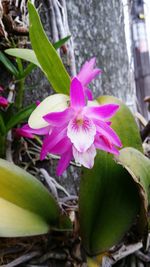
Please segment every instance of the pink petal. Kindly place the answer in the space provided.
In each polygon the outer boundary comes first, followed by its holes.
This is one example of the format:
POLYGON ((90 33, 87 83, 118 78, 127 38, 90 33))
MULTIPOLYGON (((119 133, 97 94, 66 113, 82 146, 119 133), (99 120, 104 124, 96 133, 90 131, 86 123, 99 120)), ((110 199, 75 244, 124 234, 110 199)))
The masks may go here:
POLYGON ((51 132, 49 131, 51 130, 49 126, 47 127, 46 127, 39 129, 34 129, 30 128, 28 124, 24 125, 23 127, 16 129, 16 133, 17 135, 29 138, 34 138, 34 134, 39 135, 45 135, 51 132))
POLYGON ((37 100, 36 102, 36 106, 37 106, 41 103, 40 100, 37 100))
POLYGON ((41 156, 40 157, 42 161, 50 150, 51 151, 66 135, 66 128, 62 129, 63 128, 54 128, 49 136, 48 134, 43 141, 43 144, 41 152, 41 156))
POLYGON ((84 81, 84 83, 83 83, 85 86, 89 84, 93 79, 101 73, 101 70, 99 69, 95 69, 90 72, 92 73, 89 73, 84 81))
POLYGON ((96 150, 94 145, 92 145, 84 152, 79 152, 73 145, 73 155, 75 159, 76 162, 79 163, 85 167, 90 169, 91 168, 93 167, 94 163, 94 159, 96 155, 96 150))
POLYGON ((97 75, 101 73, 101 70, 96 68, 95 70, 94 67, 94 66, 96 62, 96 60, 97 59, 93 58, 89 61, 86 61, 84 65, 82 67, 78 75, 77 76, 77 77, 82 84, 83 86, 87 86, 87 84, 89 84, 97 75))
POLYGON ((71 107, 77 109, 81 108, 85 106, 85 101, 84 90, 81 83, 80 82, 77 78, 73 78, 72 83, 71 81, 70 95, 71 107))
POLYGON ((68 149, 72 147, 72 145, 69 138, 67 137, 64 138, 59 142, 50 150, 49 149, 49 153, 61 155, 65 153, 68 149))
POLYGON ((25 131, 21 128, 17 128, 16 130, 15 128, 15 132, 17 136, 21 137, 25 137, 33 139, 34 137, 34 135, 25 131))
POLYGON ((72 109, 70 108, 65 109, 64 111, 58 112, 52 112, 44 116, 43 117, 45 121, 49 123, 53 126, 62 126, 62 125, 67 123, 70 120, 74 113, 72 109))
POLYGON ((92 101, 93 100, 93 96, 91 90, 85 87, 84 89, 85 93, 86 96, 89 101, 92 101))
POLYGON ((98 134, 106 137, 110 142, 111 143, 119 147, 122 147, 122 145, 121 141, 118 136, 112 128, 110 128, 108 124, 102 121, 97 121, 99 120, 95 121, 94 119, 94 121, 96 125, 97 132, 98 134))
POLYGON ((96 133, 96 128, 93 122, 89 119, 85 117, 81 118, 75 117, 77 118, 75 118, 69 122, 68 126, 67 135, 68 136, 75 147, 79 152, 83 152, 87 150, 92 144, 94 141, 94 137, 96 133))
POLYGON ((85 81, 87 76, 89 73, 89 72, 93 70, 94 66, 96 63, 96 58, 94 58, 96 57, 92 58, 88 61, 85 62, 77 76, 77 77, 85 86, 86 82, 85 81))
POLYGON ((112 145, 110 145, 110 143, 105 140, 107 139, 104 139, 104 138, 97 135, 97 137, 95 139, 94 144, 97 149, 103 150, 110 153, 117 155, 119 155, 119 151, 112 145))
POLYGON ((56 173, 58 176, 62 175, 65 170, 66 170, 69 165, 69 164, 72 159, 72 148, 70 148, 67 152, 62 155, 60 160, 59 161, 57 168, 56 173))
POLYGON ((116 113, 119 108, 119 105, 115 104, 108 104, 99 106, 86 107, 84 108, 86 116, 88 116, 90 118, 100 119, 105 120, 110 118, 116 113))
POLYGON ((5 107, 7 107, 9 103, 6 98, 5 98, 1 96, 0 97, 0 106, 5 107))

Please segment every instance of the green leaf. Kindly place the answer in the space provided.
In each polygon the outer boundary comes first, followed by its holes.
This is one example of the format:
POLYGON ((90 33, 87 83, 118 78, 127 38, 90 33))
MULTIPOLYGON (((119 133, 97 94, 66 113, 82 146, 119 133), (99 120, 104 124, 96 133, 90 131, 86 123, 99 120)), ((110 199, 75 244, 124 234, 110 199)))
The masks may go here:
MULTIPOLYGON (((51 229, 60 229, 61 216, 61 212, 58 205, 55 200, 50 194, 46 188, 35 178, 31 175, 15 165, 11 163, 4 160, 0 159, 0 222, 0 236, 4 236, 6 237, 32 235, 47 233, 51 229)), ((65 224, 65 219, 63 216, 64 225, 66 224, 68 228, 68 217, 65 224)))
POLYGON ((9 48, 11 49, 7 49, 6 48, 5 53, 12 56, 17 57, 30 62, 34 64, 39 67, 40 67, 40 65, 38 61, 34 51, 30 49, 16 48, 9 48))
POLYGON ((133 115, 128 107, 121 101, 119 99, 112 96, 109 96, 105 95, 103 96, 102 96, 97 99, 100 104, 115 103, 120 105, 120 107, 118 111, 115 116, 111 119, 112 123, 112 128, 116 131, 122 142, 123 146, 124 147, 128 146, 129 147, 133 147, 137 149, 142 152, 143 152, 142 143, 140 135, 139 129, 133 115))
POLYGON ((118 243, 130 227, 139 211, 140 205, 140 200, 137 189, 133 181, 127 171, 113 161, 111 156, 106 154, 105 152, 98 152, 95 164, 92 170, 83 169, 84 174, 81 180, 80 189, 80 197, 79 201, 80 215, 80 220, 81 234, 84 246, 86 250, 89 255, 94 255, 107 250, 112 246, 118 243))
POLYGON ((70 78, 62 62, 53 46, 49 41, 44 31, 38 14, 33 4, 29 1, 28 2, 29 17, 30 25, 29 31, 30 33, 30 38, 32 46, 33 49, 40 64, 42 69, 52 86, 55 91, 59 93, 69 94, 70 82, 70 78))
POLYGON ((0 60, 7 69, 9 72, 12 72, 10 73, 16 77, 20 74, 19 73, 17 69, 13 63, 4 55, 5 54, 0 51, 0 60))
MULTIPOLYGON (((79 199, 79 207, 81 235, 83 244, 86 250, 89 255, 95 255, 108 250, 112 246, 117 244, 129 229, 136 218, 137 214, 141 214, 141 198, 139 192, 139 188, 129 173, 123 167, 119 165, 113 160, 113 156, 105 152, 98 151, 93 169, 89 170, 87 169, 83 169, 83 173, 81 179, 79 199)), ((142 151, 142 144, 140 138, 139 131, 133 116, 127 107, 122 102, 115 98, 110 96, 103 96, 98 99, 100 104, 113 103, 120 103, 120 109, 112 120, 112 126, 120 137, 124 146, 131 146, 141 151, 142 151)), ((144 211, 142 219, 145 225, 146 221, 145 210, 144 211)), ((143 229, 140 229, 142 234, 143 229)))
MULTIPOLYGON (((26 61, 28 61, 41 68, 41 67, 37 59, 36 55, 34 51, 30 49, 16 48, 9 48, 11 49, 7 49, 6 48, 5 53, 11 56, 20 58, 26 61)), ((54 48, 57 49, 59 48, 65 43, 69 40, 70 36, 68 36, 60 40, 54 44, 53 45, 54 48)))
POLYGON ((131 147, 126 147, 128 148, 125 148, 120 151, 120 155, 116 157, 115 158, 117 162, 127 169, 127 170, 131 175, 136 182, 141 184, 146 194, 148 203, 150 204, 150 160, 137 150, 131 147))
POLYGON ((69 40, 71 36, 69 35, 70 36, 66 36, 66 37, 61 39, 55 43, 54 42, 53 47, 57 50, 58 49, 63 45, 69 40))
POLYGON ((24 70, 21 78, 25 78, 31 73, 34 68, 37 68, 35 67, 37 66, 32 63, 28 64, 28 65, 24 70))
POLYGON ((10 118, 6 123, 6 130, 8 131, 14 127, 18 124, 24 122, 30 115, 36 107, 36 104, 32 104, 22 109, 17 113, 12 116, 10 116, 10 118))
POLYGON ((11 237, 26 236, 44 234, 48 232, 49 231, 49 227, 48 223, 39 216, 36 214, 26 209, 20 207, 2 198, 0 198, 0 219, 1 217, 0 224, 0 237, 11 237))

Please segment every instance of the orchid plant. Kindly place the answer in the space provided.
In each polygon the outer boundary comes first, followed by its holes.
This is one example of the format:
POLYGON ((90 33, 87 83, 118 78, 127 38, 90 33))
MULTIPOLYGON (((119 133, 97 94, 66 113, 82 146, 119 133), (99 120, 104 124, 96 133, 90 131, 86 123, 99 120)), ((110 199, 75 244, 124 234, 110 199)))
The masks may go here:
MULTIPOLYGON (((94 101, 88 84, 102 71, 95 67, 95 57, 84 63, 80 71, 75 77, 70 78, 62 62, 53 46, 49 41, 44 31, 38 14, 33 4, 29 0, 28 5, 30 25, 30 38, 33 50, 25 49, 12 49, 5 51, 10 55, 25 59, 40 67, 56 92, 37 104, 30 113, 28 123, 17 130, 18 134, 31 139, 36 135, 41 135, 43 142, 41 152, 41 160, 45 158, 48 153, 56 154, 60 156, 56 172, 58 176, 62 175, 69 165, 70 161, 74 160, 81 165, 82 171, 79 194, 79 217, 78 221, 79 227, 79 234, 87 259, 88 266, 99 266, 103 255, 111 254, 109 249, 120 242, 133 223, 138 237, 136 241, 143 240, 148 221, 147 210, 150 199, 149 191, 150 185, 150 162, 143 154, 141 141, 138 128, 133 116, 128 107, 115 97, 109 96, 101 96, 94 101)), ((49 233, 49 230, 71 230, 71 223, 68 217, 63 212, 54 198, 34 177, 12 164, 10 166, 5 160, 0 160, 0 206, 0 217, 4 217, 5 226, 0 220, 0 236, 19 236, 49 233), (12 223, 12 214, 10 210, 14 210, 13 220, 17 222, 17 215, 24 219, 19 223, 12 223), (9 211, 4 213, 4 208, 9 211), (7 188, 9 182, 11 186, 7 188)))

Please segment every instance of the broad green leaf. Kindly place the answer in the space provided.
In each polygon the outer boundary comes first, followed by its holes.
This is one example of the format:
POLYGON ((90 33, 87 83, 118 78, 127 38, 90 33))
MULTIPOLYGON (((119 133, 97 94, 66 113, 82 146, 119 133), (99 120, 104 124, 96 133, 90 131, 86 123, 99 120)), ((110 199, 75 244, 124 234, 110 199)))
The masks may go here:
POLYGON ((30 38, 32 46, 33 49, 40 64, 42 69, 52 86, 55 91, 61 93, 69 94, 70 80, 70 78, 64 66, 55 49, 51 43, 49 41, 44 31, 38 14, 33 4, 29 1, 28 0, 28 5, 29 17, 30 25, 29 30, 30 34, 30 38))
POLYGON ((134 180, 142 185, 147 197, 148 202, 150 205, 150 160, 142 154, 142 153, 135 149, 130 147, 126 147, 128 148, 125 148, 120 151, 120 155, 116 157, 115 158, 117 162, 127 169, 128 172, 130 173, 134 180))
POLYGON ((26 236, 43 234, 48 232, 49 231, 49 227, 48 223, 39 216, 36 214, 26 209, 24 209, 0 197, 0 237, 9 237, 26 236))
POLYGON ((35 178, 33 176, 17 166, 11 163, 4 160, 0 159, 0 197, 17 205, 32 212, 33 212, 42 217, 48 222, 54 223, 57 221, 59 214, 59 209, 57 204, 53 197, 49 193, 43 185, 35 178))
POLYGON ((4 55, 5 54, 0 51, 0 60, 4 65, 7 69, 7 71, 8 69, 10 73, 11 71, 11 74, 15 76, 16 77, 17 77, 19 73, 17 69, 13 63, 4 55))
POLYGON ((23 122, 28 119, 28 118, 33 111, 36 107, 36 104, 32 104, 20 110, 18 113, 14 114, 14 116, 10 116, 10 118, 6 123, 6 130, 8 131, 14 127, 18 124, 23 122))
POLYGON ((81 181, 80 188, 80 197, 79 201, 80 215, 80 220, 81 234, 84 246, 86 250, 89 255, 94 255, 102 252, 108 250, 112 246, 118 243, 130 227, 139 212, 140 206, 140 198, 136 187, 133 180, 125 169, 118 165, 112 160, 112 156, 108 155, 104 152, 98 152, 94 168, 90 170, 84 169, 83 174, 81 181))
MULTIPOLYGON (((39 67, 41 67, 38 61, 35 53, 32 49, 20 48, 9 48, 11 49, 7 49, 6 48, 5 53, 11 56, 17 57, 22 59, 26 61, 28 61, 39 67)), ((53 45, 54 48, 57 49, 59 48, 65 43, 69 40, 70 36, 68 36, 60 40, 54 44, 53 45)))
MULTIPOLYGON (((141 211, 141 200, 139 192, 139 188, 129 173, 121 166, 114 161, 113 156, 105 152, 98 151, 93 169, 89 170, 87 169, 83 169, 83 173, 81 179, 79 201, 79 209, 81 233, 83 244, 88 254, 93 255, 106 251, 111 247, 119 242, 126 232, 130 228, 136 217, 141 211)), ((127 146, 131 146, 141 151, 142 151, 142 144, 140 138, 139 131, 133 116, 127 107, 122 102, 115 98, 110 96, 103 96, 98 99, 100 104, 113 103, 120 103, 120 109, 112 120, 112 128, 114 128, 122 141, 124 147, 127 146)), ((146 219, 143 214, 143 221, 146 219)))
POLYGON ((128 107, 121 101, 119 99, 112 96, 109 96, 106 95, 102 96, 97 99, 100 104, 115 103, 119 104, 121 106, 115 116, 111 119, 112 123, 112 128, 116 131, 122 142, 123 146, 124 147, 128 146, 129 147, 133 147, 137 149, 142 152, 143 151, 142 147, 142 143, 140 135, 139 129, 133 115, 128 107))
MULTIPOLYGON (((15 165, 11 163, 4 160, 0 159, 0 221, 0 230, 1 236, 28 235, 32 235, 41 233, 46 233, 51 228, 59 229, 61 222, 61 213, 57 203, 44 186, 38 180, 28 173, 15 165), (4 221, 7 225, 2 225, 4 221), (2 215, 5 213, 4 219, 2 215), (21 220, 17 224, 17 220, 21 220), (10 223, 10 222, 12 223, 12 228, 10 223), (23 219, 25 220, 23 224, 23 219)), ((68 227, 68 218, 66 221, 68 227)))
POLYGON ((30 49, 16 48, 9 48, 11 49, 7 49, 6 48, 5 53, 12 56, 17 57, 30 62, 38 66, 39 68, 40 66, 40 65, 38 61, 34 51, 30 49))

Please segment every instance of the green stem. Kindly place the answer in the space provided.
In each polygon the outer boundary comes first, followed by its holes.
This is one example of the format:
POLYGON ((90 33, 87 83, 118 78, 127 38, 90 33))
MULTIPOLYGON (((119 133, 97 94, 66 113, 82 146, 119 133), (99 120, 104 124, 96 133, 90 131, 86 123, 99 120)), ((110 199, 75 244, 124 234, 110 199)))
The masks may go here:
POLYGON ((18 81, 18 87, 16 100, 15 105, 17 108, 18 109, 22 108, 23 103, 24 91, 24 83, 25 79, 22 79, 18 81))
POLYGON ((16 60, 18 67, 19 72, 18 81, 18 87, 16 100, 15 107, 16 105, 17 109, 20 109, 21 108, 23 104, 24 90, 24 83, 25 79, 23 77, 22 79, 23 71, 23 67, 21 59, 17 58, 16 60))

